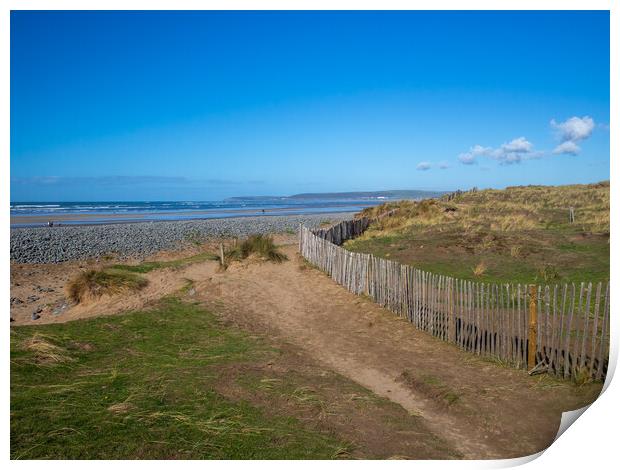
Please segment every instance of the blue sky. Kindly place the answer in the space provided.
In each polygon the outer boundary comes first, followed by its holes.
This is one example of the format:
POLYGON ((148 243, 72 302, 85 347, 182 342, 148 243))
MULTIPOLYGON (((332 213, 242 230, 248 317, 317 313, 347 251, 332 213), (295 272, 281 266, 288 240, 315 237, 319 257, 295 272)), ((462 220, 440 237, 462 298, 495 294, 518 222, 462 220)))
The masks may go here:
POLYGON ((12 12, 11 17, 11 201, 96 200, 211 200, 240 195, 282 195, 302 192, 398 189, 465 189, 471 187, 504 187, 508 185, 585 183, 609 179, 609 12, 12 12))

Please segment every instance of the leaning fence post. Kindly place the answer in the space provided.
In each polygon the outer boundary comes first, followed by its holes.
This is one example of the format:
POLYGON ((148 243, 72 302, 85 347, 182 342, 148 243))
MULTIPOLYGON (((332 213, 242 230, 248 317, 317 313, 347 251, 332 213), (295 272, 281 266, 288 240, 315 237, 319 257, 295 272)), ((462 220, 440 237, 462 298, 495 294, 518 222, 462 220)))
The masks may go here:
POLYGON ((222 267, 225 263, 224 254, 224 250, 223 243, 220 243, 220 260, 222 267))
POLYGON ((537 285, 529 285, 529 326, 528 349, 528 369, 533 369, 536 365, 537 335, 537 285))

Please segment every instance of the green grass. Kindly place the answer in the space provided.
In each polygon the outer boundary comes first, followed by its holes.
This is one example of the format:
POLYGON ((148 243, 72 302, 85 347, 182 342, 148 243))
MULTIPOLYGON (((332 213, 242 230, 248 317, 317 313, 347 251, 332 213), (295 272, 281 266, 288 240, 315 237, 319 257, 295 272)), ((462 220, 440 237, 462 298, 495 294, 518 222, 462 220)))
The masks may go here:
POLYGON ((259 340, 222 325, 207 311, 196 305, 167 297, 157 308, 118 316, 76 321, 63 324, 11 328, 11 430, 10 453, 13 459, 152 459, 205 458, 234 459, 333 458, 348 445, 331 435, 312 430, 296 419, 267 412, 245 401, 227 398, 215 391, 219 375, 224 367, 261 360, 271 349, 259 340))
POLYGON ((220 258, 215 254, 205 252, 195 255, 178 259, 166 261, 154 261, 144 262, 136 265, 120 264, 116 264, 109 267, 112 269, 126 271, 136 273, 147 273, 159 269, 180 267, 195 263, 211 260, 217 260, 220 258))
POLYGON ((408 229, 396 235, 370 235, 345 243, 347 249, 358 252, 369 253, 416 267, 429 272, 446 275, 462 279, 489 282, 535 283, 592 282, 605 281, 609 279, 610 246, 606 237, 591 236, 577 242, 571 240, 580 237, 580 233, 570 229, 521 233, 518 238, 521 249, 518 257, 512 256, 510 250, 512 236, 503 242, 501 235, 495 237, 492 245, 484 247, 484 242, 469 241, 456 231, 450 231, 444 227, 442 231, 431 228, 421 229, 408 229), (474 269, 482 260, 487 269, 479 276, 474 275, 474 269))

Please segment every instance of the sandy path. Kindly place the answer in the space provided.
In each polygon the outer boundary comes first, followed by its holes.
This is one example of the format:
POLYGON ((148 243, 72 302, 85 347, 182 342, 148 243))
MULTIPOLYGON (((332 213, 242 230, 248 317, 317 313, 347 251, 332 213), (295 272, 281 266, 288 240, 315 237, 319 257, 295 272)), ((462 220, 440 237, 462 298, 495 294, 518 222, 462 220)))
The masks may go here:
POLYGON ((231 310, 238 321, 275 332, 300 347, 327 367, 333 369, 424 418, 428 427, 435 433, 443 437, 468 458, 514 457, 531 454, 548 446, 556 434, 562 411, 581 407, 597 395, 596 387, 579 388, 564 383, 527 376, 524 372, 502 367, 475 357, 417 330, 411 325, 369 301, 349 293, 318 270, 305 267, 298 257, 292 245, 285 249, 291 260, 280 265, 268 263, 252 263, 232 266, 225 272, 197 284, 199 294, 206 300, 217 299, 235 307, 231 310), (456 397, 455 403, 449 404, 445 397, 456 397))
MULTIPOLYGON (((578 387, 542 376, 536 377, 483 360, 417 330, 410 324, 365 298, 353 295, 319 271, 306 265, 297 255, 295 244, 283 248, 291 260, 281 264, 254 262, 234 263, 226 272, 218 272, 216 262, 196 263, 180 269, 155 270, 147 275, 149 286, 140 293, 104 298, 90 305, 76 306, 59 316, 43 311, 42 318, 33 323, 29 316, 30 304, 12 306, 11 311, 18 324, 59 322, 140 308, 180 289, 189 278, 195 282, 194 298, 247 329, 270 334, 301 348, 311 358, 423 418, 428 429, 445 440, 467 458, 506 458, 532 454, 548 446, 556 435, 562 411, 580 408, 594 400, 600 390, 600 384, 578 387)), ((62 286, 78 266, 69 265, 52 267, 12 266, 12 294, 28 295, 37 284, 54 286, 55 290, 40 300, 46 301, 61 297, 62 286)))

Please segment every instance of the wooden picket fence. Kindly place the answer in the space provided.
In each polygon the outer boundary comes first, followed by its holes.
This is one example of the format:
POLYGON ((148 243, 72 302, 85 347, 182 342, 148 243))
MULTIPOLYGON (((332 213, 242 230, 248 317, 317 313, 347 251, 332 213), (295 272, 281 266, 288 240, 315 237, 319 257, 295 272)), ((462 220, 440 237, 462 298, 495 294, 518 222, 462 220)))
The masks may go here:
POLYGON ((355 294, 368 296, 380 305, 407 319, 418 328, 475 354, 492 357, 512 366, 528 370, 532 373, 543 372, 566 378, 604 380, 607 372, 609 349, 609 326, 610 306, 609 282, 551 285, 541 286, 509 283, 497 284, 462 280, 423 271, 411 266, 367 254, 351 252, 340 246, 344 241, 361 235, 372 222, 366 218, 342 222, 327 229, 311 229, 300 227, 299 249, 303 257, 355 294))

